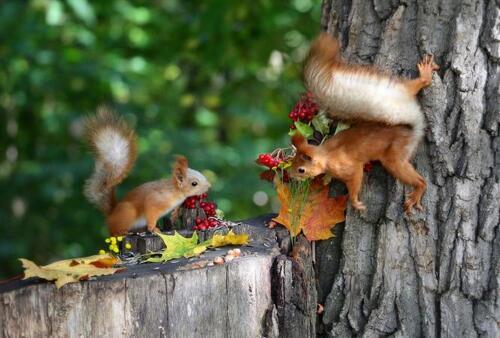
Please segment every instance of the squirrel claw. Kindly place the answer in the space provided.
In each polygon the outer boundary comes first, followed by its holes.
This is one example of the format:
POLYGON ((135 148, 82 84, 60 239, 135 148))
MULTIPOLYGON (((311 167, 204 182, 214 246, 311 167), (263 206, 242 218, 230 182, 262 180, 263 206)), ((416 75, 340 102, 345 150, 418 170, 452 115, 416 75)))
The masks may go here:
POLYGON ((420 72, 425 71, 435 71, 439 70, 440 67, 434 62, 434 56, 430 54, 426 54, 423 58, 417 65, 418 69, 420 72))
POLYGON ((366 207, 362 202, 358 201, 354 201, 356 202, 352 202, 352 204, 353 208, 354 208, 359 211, 363 211, 366 210, 366 207))
POLYGON ((160 229, 159 228, 155 226, 155 227, 151 229, 149 227, 148 230, 149 232, 154 233, 161 233, 160 229))
POLYGON ((423 211, 423 207, 420 202, 410 198, 411 199, 406 200, 404 204, 404 208, 405 212, 407 215, 411 215, 412 214, 412 210, 413 208, 418 210, 419 211, 423 211))

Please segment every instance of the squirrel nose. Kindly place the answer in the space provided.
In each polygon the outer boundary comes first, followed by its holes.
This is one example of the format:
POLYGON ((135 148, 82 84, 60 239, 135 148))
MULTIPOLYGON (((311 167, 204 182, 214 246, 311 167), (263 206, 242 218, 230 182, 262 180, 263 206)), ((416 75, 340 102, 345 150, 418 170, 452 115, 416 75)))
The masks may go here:
POLYGON ((306 173, 305 172, 305 169, 303 168, 298 168, 298 172, 302 174, 306 173))

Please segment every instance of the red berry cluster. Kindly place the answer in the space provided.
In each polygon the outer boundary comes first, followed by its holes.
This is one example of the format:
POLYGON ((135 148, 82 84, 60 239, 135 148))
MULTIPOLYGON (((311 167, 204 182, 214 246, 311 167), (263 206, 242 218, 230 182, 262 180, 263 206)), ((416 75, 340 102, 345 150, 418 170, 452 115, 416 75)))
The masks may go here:
POLYGON ((197 231, 201 230, 205 230, 216 227, 220 224, 220 221, 218 219, 211 217, 206 219, 198 218, 195 219, 195 224, 196 224, 193 229, 197 231))
POLYGON ((208 217, 215 216, 216 212, 217 206, 214 202, 209 202, 201 201, 199 204, 199 205, 204 211, 207 216, 208 217))
POLYGON ((187 198, 183 203, 183 207, 187 209, 195 209, 200 201, 207 198, 209 194, 205 193, 204 194, 192 196, 187 198))
POLYGON ((195 220, 195 226, 192 228, 195 230, 205 230, 216 227, 221 223, 217 218, 215 218, 217 206, 216 203, 212 202, 205 201, 209 194, 205 193, 203 194, 189 197, 184 201, 183 206, 184 208, 189 209, 201 208, 204 212, 206 216, 206 218, 197 217, 195 220))
MULTIPOLYGON (((313 117, 317 114, 319 109, 317 105, 313 100, 310 92, 305 93, 307 94, 302 95, 301 99, 297 103, 289 114, 289 118, 293 120, 294 122, 299 120, 306 123, 313 119, 313 117)), ((292 130, 296 127, 293 125, 292 130)))
POLYGON ((282 161, 283 160, 274 157, 270 154, 260 154, 256 162, 257 164, 265 166, 269 168, 273 168, 278 166, 282 161))

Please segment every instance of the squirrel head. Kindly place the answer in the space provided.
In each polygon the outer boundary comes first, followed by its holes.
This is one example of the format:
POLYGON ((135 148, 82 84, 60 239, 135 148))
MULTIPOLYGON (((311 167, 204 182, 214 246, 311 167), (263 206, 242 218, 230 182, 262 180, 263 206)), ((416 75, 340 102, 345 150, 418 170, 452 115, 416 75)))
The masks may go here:
POLYGON ((292 136, 292 143, 296 149, 296 154, 292 160, 292 164, 290 174, 292 178, 298 179, 302 179, 311 178, 319 175, 324 173, 324 169, 318 159, 317 152, 317 146, 309 145, 306 138, 299 134, 292 136))
POLYGON ((178 190, 182 192, 186 197, 203 194, 208 191, 211 186, 205 176, 198 171, 195 170, 188 167, 188 161, 186 157, 182 156, 177 156, 173 166, 173 171, 172 175, 174 183, 178 190))

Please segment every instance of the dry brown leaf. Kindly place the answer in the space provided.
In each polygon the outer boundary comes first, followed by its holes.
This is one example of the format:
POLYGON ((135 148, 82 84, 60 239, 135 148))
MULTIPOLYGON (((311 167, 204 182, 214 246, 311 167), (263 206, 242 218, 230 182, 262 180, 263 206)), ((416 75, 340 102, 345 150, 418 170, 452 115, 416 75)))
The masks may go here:
POLYGON ((68 283, 75 282, 88 279, 94 276, 108 275, 112 274, 123 269, 117 268, 110 267, 119 262, 117 258, 109 254, 104 254, 80 258, 58 261, 45 266, 39 266, 29 260, 21 258, 20 259, 25 270, 23 280, 32 277, 37 277, 51 281, 55 281, 56 287, 59 288, 68 283))
POLYGON ((334 236, 331 230, 336 224, 345 221, 345 211, 347 200, 347 196, 341 196, 333 198, 329 198, 329 188, 318 183, 312 184, 310 188, 308 197, 303 208, 298 222, 298 226, 291 227, 290 214, 292 207, 296 210, 299 209, 299 205, 290 206, 291 195, 287 185, 276 180, 276 187, 281 206, 279 214, 274 220, 287 228, 294 237, 302 231, 309 241, 328 239, 334 236))

